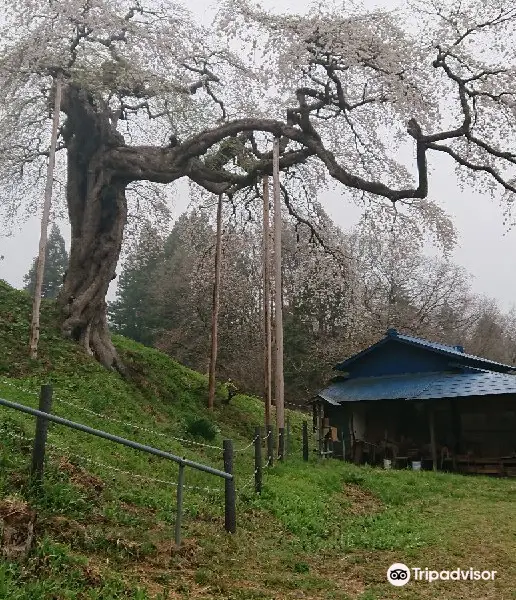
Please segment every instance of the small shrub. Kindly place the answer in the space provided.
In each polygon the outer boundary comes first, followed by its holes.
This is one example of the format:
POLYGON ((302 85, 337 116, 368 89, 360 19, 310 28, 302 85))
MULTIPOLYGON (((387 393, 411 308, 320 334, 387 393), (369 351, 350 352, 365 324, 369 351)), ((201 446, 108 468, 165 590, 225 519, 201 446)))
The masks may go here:
POLYGON ((215 424, 209 420, 205 418, 200 418, 188 422, 186 428, 187 434, 193 437, 198 437, 208 441, 213 441, 216 437, 219 432, 219 428, 215 424))

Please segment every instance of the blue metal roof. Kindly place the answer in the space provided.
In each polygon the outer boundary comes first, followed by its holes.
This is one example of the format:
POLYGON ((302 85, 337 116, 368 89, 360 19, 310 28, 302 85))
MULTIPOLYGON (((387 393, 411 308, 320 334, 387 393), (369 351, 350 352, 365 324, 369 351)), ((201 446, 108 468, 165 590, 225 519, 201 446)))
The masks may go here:
POLYGON ((399 341, 420 348, 424 348, 437 353, 459 359, 461 363, 489 368, 493 368, 498 371, 502 370, 507 371, 515 369, 515 367, 473 355, 465 353, 462 346, 453 346, 429 341, 422 338, 402 334, 394 329, 390 329, 386 332, 386 336, 371 346, 336 365, 334 369, 345 371, 347 367, 358 359, 391 340, 399 341))
POLYGON ((415 337, 397 333, 397 338, 407 342, 413 344, 439 351, 450 355, 454 355, 462 359, 477 361, 487 364, 505 367, 511 370, 515 367, 471 354, 465 353, 462 346, 451 346, 434 342, 431 342, 422 338, 415 337))
POLYGON ((336 405, 345 402, 395 399, 414 400, 426 400, 442 398, 506 394, 516 394, 516 375, 481 370, 473 371, 461 373, 444 372, 422 373, 358 378, 335 382, 318 394, 322 398, 331 404, 336 405))

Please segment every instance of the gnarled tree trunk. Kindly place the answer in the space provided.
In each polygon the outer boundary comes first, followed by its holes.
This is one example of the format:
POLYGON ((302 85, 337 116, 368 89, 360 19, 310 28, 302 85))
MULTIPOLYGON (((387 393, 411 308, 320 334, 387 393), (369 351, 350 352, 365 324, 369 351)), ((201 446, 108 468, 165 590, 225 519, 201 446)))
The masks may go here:
POLYGON ((125 191, 128 181, 122 179, 105 166, 105 154, 115 146, 124 144, 124 140, 111 126, 107 117, 94 106, 92 98, 79 89, 69 88, 64 103, 68 118, 67 128, 68 166, 67 200, 71 229, 71 245, 68 268, 59 300, 62 316, 62 329, 64 334, 79 342, 105 366, 123 371, 123 366, 119 360, 108 330, 105 299, 111 280, 115 277, 127 216, 127 207, 125 191))

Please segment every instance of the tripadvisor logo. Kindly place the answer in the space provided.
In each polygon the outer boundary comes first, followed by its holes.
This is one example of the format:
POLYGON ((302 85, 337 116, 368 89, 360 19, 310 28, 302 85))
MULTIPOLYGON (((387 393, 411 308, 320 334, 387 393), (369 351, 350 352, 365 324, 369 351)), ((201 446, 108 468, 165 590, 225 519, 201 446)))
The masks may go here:
POLYGON ((387 579, 393 586, 400 587, 406 585, 410 580, 412 571, 413 581, 420 581, 431 582, 440 580, 443 581, 493 581, 498 571, 485 570, 481 571, 470 568, 465 570, 458 568, 451 570, 445 570, 439 571, 426 568, 410 568, 402 563, 394 563, 387 571, 387 579))
POLYGON ((411 576, 410 570, 405 564, 401 563, 395 563, 390 566, 387 572, 387 580, 394 586, 400 587, 406 585, 409 581, 411 576))

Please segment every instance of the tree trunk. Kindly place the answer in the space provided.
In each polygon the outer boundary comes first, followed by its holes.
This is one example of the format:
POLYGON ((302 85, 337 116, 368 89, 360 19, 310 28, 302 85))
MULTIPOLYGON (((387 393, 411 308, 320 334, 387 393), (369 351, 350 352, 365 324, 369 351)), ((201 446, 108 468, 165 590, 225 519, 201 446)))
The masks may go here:
POLYGON ((127 205, 125 191, 128 181, 117 177, 105 167, 105 153, 114 146, 123 145, 123 139, 109 128, 103 115, 92 109, 92 100, 88 97, 78 97, 80 92, 71 88, 64 99, 71 131, 68 141, 68 168, 67 199, 71 230, 71 245, 68 268, 58 302, 61 308, 63 333, 82 344, 88 353, 94 355, 101 364, 108 368, 115 368, 123 373, 123 366, 112 343, 108 328, 105 299, 111 280, 115 278, 127 216, 127 205))
POLYGON ((123 368, 112 343, 108 328, 106 312, 107 307, 105 299, 111 280, 115 277, 127 216, 127 206, 125 194, 125 183, 111 178, 109 174, 100 169, 94 174, 88 173, 88 183, 84 187, 84 173, 78 171, 76 166, 72 164, 69 168, 68 199, 69 208, 75 206, 70 211, 72 226, 69 266, 59 300, 62 313, 62 329, 64 334, 79 342, 107 368, 115 368, 122 372, 123 368), (82 219, 77 213, 83 213, 82 219))

